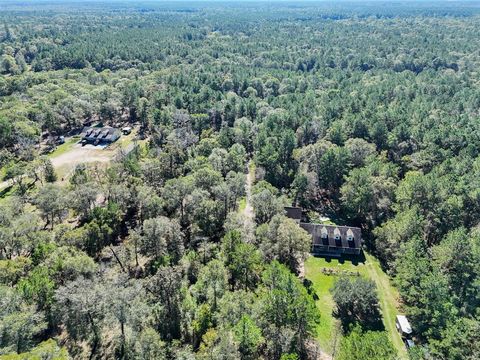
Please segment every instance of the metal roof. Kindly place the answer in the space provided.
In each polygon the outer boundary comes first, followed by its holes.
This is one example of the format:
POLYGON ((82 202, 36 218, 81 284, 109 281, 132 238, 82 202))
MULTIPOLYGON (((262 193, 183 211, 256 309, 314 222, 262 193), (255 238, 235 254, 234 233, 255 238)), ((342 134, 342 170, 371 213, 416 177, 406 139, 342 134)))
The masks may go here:
POLYGON ((285 206, 284 209, 286 213, 286 216, 292 219, 297 220, 301 220, 302 216, 302 209, 299 207, 295 207, 285 206))
POLYGON ((397 315, 396 317, 398 325, 400 326, 400 330, 404 333, 406 334, 410 334, 412 333, 412 329, 410 324, 408 320, 405 315, 397 315))
POLYGON ((327 224, 305 223, 301 222, 300 226, 310 234, 312 235, 313 241, 312 245, 331 246, 329 247, 345 248, 360 249, 362 244, 361 229, 356 227, 331 225, 327 224))
POLYGON ((97 140, 104 141, 104 140, 109 141, 115 141, 120 135, 120 130, 112 127, 105 127, 99 128, 85 127, 82 132, 82 138, 91 141, 97 140))

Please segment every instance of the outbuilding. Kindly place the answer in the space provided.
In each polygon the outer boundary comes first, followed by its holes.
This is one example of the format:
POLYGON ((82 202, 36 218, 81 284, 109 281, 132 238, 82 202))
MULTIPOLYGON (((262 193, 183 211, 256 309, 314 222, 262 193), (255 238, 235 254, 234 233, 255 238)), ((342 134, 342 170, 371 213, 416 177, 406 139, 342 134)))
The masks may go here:
POLYGON ((410 337, 412 333, 412 329, 410 324, 406 316, 404 315, 397 315, 396 318, 396 327, 401 336, 405 338, 409 338, 410 337))

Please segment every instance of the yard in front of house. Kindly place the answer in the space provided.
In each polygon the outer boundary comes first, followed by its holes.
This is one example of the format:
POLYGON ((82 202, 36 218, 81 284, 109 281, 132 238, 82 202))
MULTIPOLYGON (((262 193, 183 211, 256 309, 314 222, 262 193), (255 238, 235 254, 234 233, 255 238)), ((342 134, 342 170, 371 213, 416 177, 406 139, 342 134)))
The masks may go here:
POLYGON ((317 339, 323 351, 330 355, 334 354, 338 349, 339 343, 342 335, 339 321, 333 317, 333 312, 335 305, 330 291, 336 278, 342 274, 359 274, 372 280, 376 283, 382 316, 385 329, 389 334, 392 342, 398 353, 400 359, 407 359, 406 351, 402 340, 395 327, 395 316, 401 312, 397 310, 398 306, 398 293, 395 288, 391 285, 388 277, 382 270, 378 261, 372 255, 366 254, 364 262, 354 263, 348 260, 328 259, 311 256, 305 261, 305 278, 312 282, 312 286, 318 298, 316 303, 321 315, 320 322, 317 327, 317 339))

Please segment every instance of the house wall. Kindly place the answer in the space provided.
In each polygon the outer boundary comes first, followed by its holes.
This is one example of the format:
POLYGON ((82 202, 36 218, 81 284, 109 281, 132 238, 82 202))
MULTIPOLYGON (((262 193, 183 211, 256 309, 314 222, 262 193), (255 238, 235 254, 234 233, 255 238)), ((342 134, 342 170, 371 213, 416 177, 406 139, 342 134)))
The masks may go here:
POLYGON ((333 254, 342 255, 342 254, 349 255, 358 255, 361 253, 361 249, 357 248, 350 248, 336 247, 325 245, 316 244, 312 244, 311 253, 315 255, 329 254, 333 254))

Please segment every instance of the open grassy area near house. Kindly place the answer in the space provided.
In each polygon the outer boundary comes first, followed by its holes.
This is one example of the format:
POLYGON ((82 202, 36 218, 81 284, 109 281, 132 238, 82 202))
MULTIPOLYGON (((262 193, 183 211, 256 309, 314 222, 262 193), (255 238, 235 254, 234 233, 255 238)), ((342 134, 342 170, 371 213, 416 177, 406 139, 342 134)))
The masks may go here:
POLYGON ((342 274, 357 273, 374 281, 377 286, 383 322, 386 330, 390 335, 391 340, 395 347, 401 359, 407 359, 406 351, 402 341, 395 327, 395 316, 399 313, 398 309, 398 295, 396 289, 391 286, 388 276, 382 270, 379 263, 373 256, 366 254, 364 261, 355 263, 348 260, 336 259, 328 259, 310 256, 305 263, 305 278, 313 282, 312 286, 318 298, 316 304, 321 314, 321 318, 317 328, 317 338, 322 348, 326 353, 330 354, 334 353, 334 349, 338 347, 339 341, 342 335, 338 320, 333 317, 334 302, 330 292, 336 278, 342 274), (330 272, 333 274, 326 274, 330 272))
POLYGON ((51 158, 59 156, 71 150, 74 146, 76 144, 80 141, 80 136, 72 136, 74 137, 67 138, 65 139, 65 143, 62 144, 57 146, 55 150, 48 155, 51 158))
MULTIPOLYGON (((111 145, 107 148, 112 150, 125 149, 133 144, 138 134, 138 128, 134 128, 132 132, 131 133, 127 135, 123 135, 115 142, 111 144, 111 145)), ((138 143, 142 143, 145 141, 143 140, 139 140, 138 143)))

